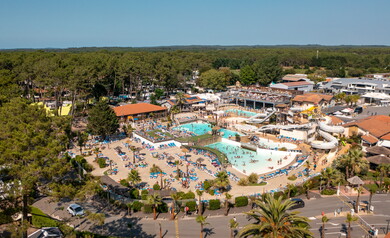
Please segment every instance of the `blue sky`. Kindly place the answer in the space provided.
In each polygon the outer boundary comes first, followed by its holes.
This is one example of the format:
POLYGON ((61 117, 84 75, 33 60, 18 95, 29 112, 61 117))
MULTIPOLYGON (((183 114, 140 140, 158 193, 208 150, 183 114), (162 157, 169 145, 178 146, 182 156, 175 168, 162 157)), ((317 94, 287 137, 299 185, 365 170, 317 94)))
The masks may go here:
POLYGON ((133 47, 171 45, 270 45, 287 44, 360 45, 390 45, 390 0, 237 0, 92 0, 0 0, 0 48, 27 48, 103 46, 129 46, 133 47))

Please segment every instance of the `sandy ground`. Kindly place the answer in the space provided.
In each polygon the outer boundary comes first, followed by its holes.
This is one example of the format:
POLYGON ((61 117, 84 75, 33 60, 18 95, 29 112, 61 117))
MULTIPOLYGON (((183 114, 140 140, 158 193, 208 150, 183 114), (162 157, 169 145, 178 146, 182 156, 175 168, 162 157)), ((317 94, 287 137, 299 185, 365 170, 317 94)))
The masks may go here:
MULTIPOLYGON (((151 152, 167 153, 175 158, 175 160, 179 160, 176 154, 184 155, 180 148, 176 147, 165 149, 161 149, 150 151, 147 149, 142 149, 139 153, 143 159, 140 162, 148 163, 148 166, 144 168, 137 168, 140 174, 142 181, 148 183, 149 187, 153 187, 155 183, 160 183, 160 177, 152 179, 149 174, 151 166, 154 164, 160 167, 166 174, 162 179, 169 179, 170 175, 175 176, 176 167, 170 167, 167 165, 166 160, 159 160, 151 155, 151 152)), ((118 182, 122 179, 126 179, 130 169, 125 167, 128 162, 132 162, 133 158, 132 152, 125 147, 124 143, 129 141, 129 139, 125 139, 104 145, 101 149, 101 153, 112 160, 112 168, 116 168, 118 170, 117 174, 108 175, 118 182), (125 152, 130 159, 127 161, 123 161, 113 148, 121 146, 123 152, 125 152)), ((275 189, 285 186, 288 183, 295 183, 303 181, 303 178, 300 178, 295 181, 291 181, 287 180, 287 176, 284 175, 267 181, 269 183, 264 186, 238 186, 236 181, 230 180, 232 187, 229 193, 235 196, 256 194, 275 189)), ((184 188, 177 180, 171 183, 170 187, 177 189, 179 191, 196 191, 195 186, 201 181, 213 179, 213 177, 204 171, 200 170, 191 164, 188 169, 190 170, 194 169, 199 179, 195 182, 191 181, 188 188, 184 188)), ((98 164, 94 161, 95 155, 85 157, 89 163, 93 165, 94 169, 91 173, 96 176, 101 176, 110 168, 99 168, 98 164)), ((213 171, 213 173, 218 171, 211 163, 210 159, 206 157, 192 153, 186 153, 190 160, 195 161, 200 157, 204 159, 202 163, 207 165, 207 168, 213 171)), ((234 173, 238 178, 247 177, 232 167, 228 167, 227 171, 234 173)), ((183 163, 179 168, 186 173, 186 165, 184 161, 183 163)), ((131 140, 131 145, 138 147, 142 147, 142 145, 131 140)), ((290 171, 290 175, 302 170, 302 167, 294 171, 290 171)), ((205 193, 205 198, 207 199, 216 197, 205 193)), ((138 159, 135 160, 138 164, 138 159)))

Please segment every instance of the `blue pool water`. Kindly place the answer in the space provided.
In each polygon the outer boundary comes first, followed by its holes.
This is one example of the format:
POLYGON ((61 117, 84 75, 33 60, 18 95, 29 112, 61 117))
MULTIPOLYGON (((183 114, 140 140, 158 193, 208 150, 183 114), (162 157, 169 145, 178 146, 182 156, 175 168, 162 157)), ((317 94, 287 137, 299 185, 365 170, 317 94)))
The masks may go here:
MULTIPOLYGON (((212 131, 212 127, 210 124, 206 123, 187 123, 189 124, 184 124, 177 127, 175 128, 177 129, 190 131, 196 134, 197 135, 202 135, 212 131)), ((242 134, 235 131, 233 131, 226 129, 221 129, 218 131, 223 132, 223 133, 222 137, 224 138, 235 137, 236 134, 242 135, 242 134)))
POLYGON ((187 123, 189 124, 184 124, 177 127, 175 128, 180 129, 182 129, 193 132, 197 135, 202 135, 207 133, 213 130, 210 124, 206 123, 187 123))
POLYGON ((227 109, 229 110, 224 111, 228 113, 230 112, 234 113, 240 116, 250 117, 255 115, 258 113, 247 111, 236 109, 227 109))
POLYGON ((295 155, 292 153, 287 160, 283 159, 289 153, 278 151, 262 150, 261 154, 258 154, 254 151, 242 148, 238 146, 223 142, 218 142, 213 144, 207 145, 207 147, 214 148, 222 152, 227 156, 229 161, 235 168, 248 175, 251 173, 261 174, 284 167, 291 162, 295 155), (278 165, 278 160, 282 159, 282 165, 278 165), (271 161, 268 160, 271 159, 271 161))
POLYGON ((238 135, 242 136, 242 134, 238 132, 229 130, 227 129, 221 129, 218 131, 223 133, 222 137, 224 138, 228 138, 230 137, 234 138, 236 134, 240 134, 238 135))

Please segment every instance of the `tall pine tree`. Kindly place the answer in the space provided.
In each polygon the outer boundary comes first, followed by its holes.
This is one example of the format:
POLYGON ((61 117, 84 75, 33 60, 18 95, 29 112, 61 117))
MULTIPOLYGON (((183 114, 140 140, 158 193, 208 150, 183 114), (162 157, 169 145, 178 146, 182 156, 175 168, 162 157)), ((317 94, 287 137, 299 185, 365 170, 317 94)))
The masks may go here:
POLYGON ((112 108, 110 108, 108 104, 105 102, 101 100, 89 111, 88 122, 88 129, 92 134, 101 136, 103 140, 109 135, 114 134, 117 130, 119 127, 118 119, 115 113, 112 108))

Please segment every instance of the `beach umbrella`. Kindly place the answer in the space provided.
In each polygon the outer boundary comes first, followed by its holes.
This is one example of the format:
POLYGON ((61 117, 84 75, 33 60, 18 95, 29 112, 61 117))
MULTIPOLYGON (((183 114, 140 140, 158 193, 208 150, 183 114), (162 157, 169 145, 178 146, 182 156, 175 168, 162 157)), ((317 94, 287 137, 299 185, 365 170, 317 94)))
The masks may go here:
POLYGON ((221 129, 222 128, 218 126, 214 126, 212 129, 212 130, 216 130, 217 131, 221 129))
POLYGON ((169 156, 167 159, 168 161, 172 161, 175 160, 173 156, 169 156))
POLYGON ((184 147, 181 149, 182 151, 185 155, 185 157, 187 157, 186 153, 187 153, 190 151, 186 148, 184 147))

